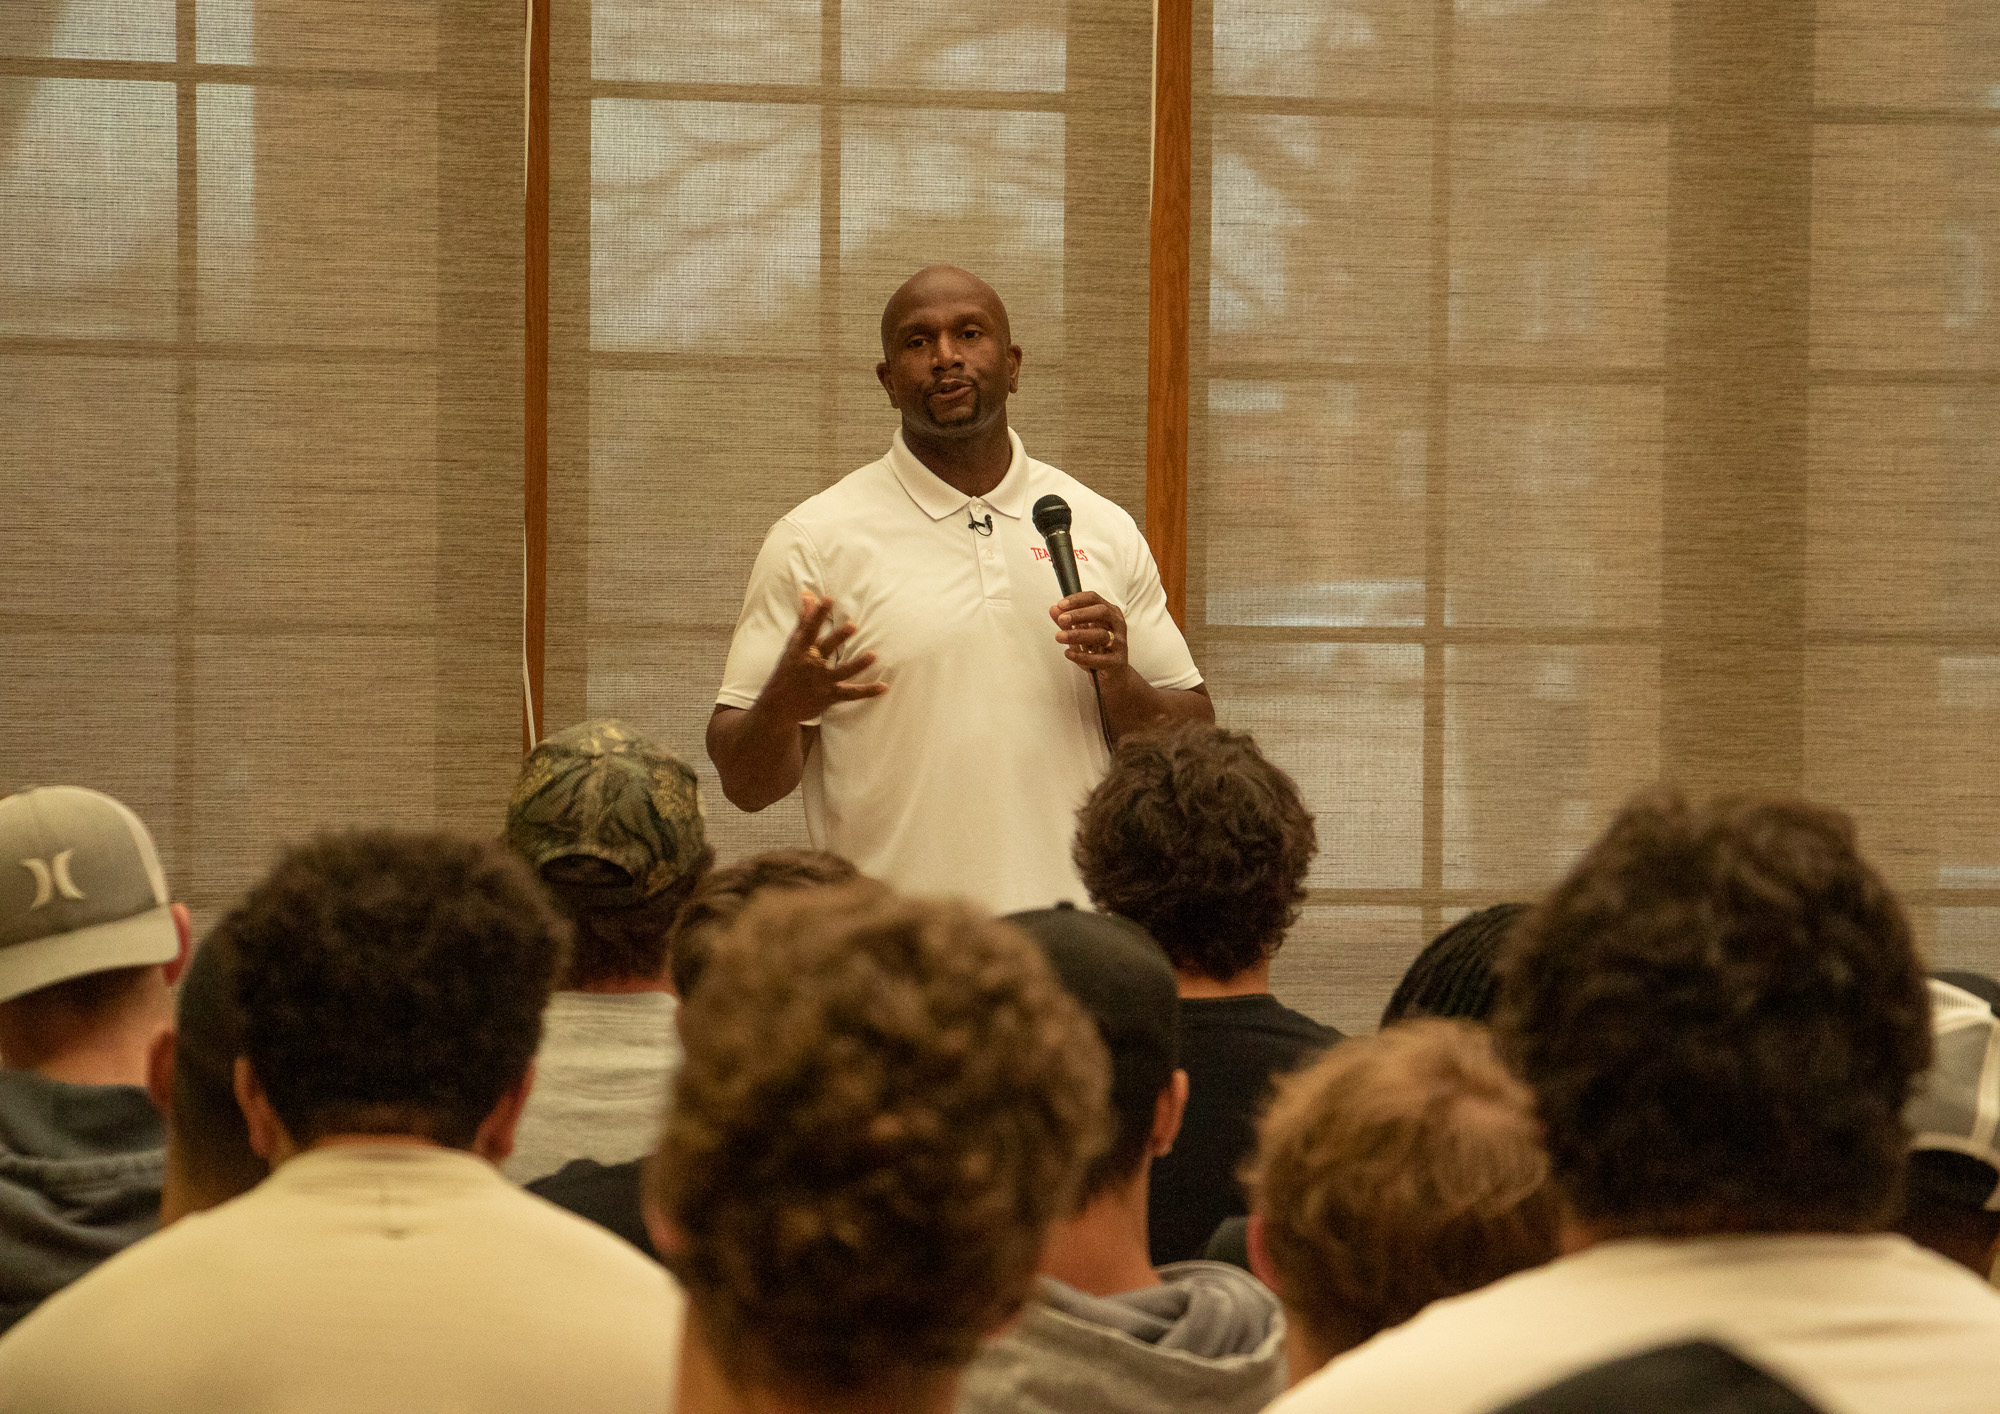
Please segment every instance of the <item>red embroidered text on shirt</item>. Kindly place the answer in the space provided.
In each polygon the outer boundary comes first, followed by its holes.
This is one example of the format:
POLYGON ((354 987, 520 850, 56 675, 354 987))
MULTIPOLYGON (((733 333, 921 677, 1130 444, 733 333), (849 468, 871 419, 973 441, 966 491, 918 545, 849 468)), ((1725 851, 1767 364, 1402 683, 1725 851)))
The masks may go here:
MULTIPOLYGON (((1031 547, 1033 557, 1038 560, 1048 560, 1050 556, 1045 548, 1037 547, 1031 547)), ((1083 549, 1073 547, 1073 554, 1078 561, 1089 563, 1088 555, 1083 549)))

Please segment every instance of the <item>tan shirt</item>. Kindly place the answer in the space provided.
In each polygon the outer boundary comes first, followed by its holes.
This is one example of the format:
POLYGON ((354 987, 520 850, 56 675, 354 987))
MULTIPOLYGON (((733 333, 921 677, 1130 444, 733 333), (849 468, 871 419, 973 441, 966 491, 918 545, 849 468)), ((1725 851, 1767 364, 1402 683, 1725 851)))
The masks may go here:
POLYGON ((509 1184, 488 1163, 467 1153, 425 1146, 383 1145, 315 1149, 288 1162, 253 1192, 140 1242, 55 1296, 0 1342, 0 1414, 270 1414, 568 1414, 656 1414, 672 1408, 684 1300, 664 1271, 615 1237, 509 1184))
POLYGON ((1897 1236, 1782 1235, 1608 1242, 1429 1308, 1332 1362, 1269 1408, 1276 1414, 1483 1414, 1608 1360, 1698 1338, 1714 1340, 1793 1386, 1827 1414, 1988 1414, 2000 1405, 2000 1296, 1971 1274, 1897 1236))

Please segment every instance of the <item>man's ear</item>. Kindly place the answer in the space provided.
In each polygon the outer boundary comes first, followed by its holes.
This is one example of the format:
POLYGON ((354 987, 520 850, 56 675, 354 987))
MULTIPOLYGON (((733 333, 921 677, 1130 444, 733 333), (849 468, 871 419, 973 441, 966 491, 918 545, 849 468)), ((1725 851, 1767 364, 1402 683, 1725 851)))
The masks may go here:
POLYGON ((1018 391, 1018 382, 1020 369, 1022 361, 1022 348, 1018 345, 1010 345, 1008 351, 1010 368, 1009 379, 1009 390, 1010 394, 1018 391))
POLYGON ((1270 1259, 1266 1238, 1265 1219, 1262 1213, 1253 1212, 1247 1220, 1246 1235, 1247 1254, 1251 1271, 1267 1288, 1282 1298, 1277 1273, 1270 1259))
POLYGON ((249 1143, 253 1152, 275 1167, 298 1151, 283 1123, 272 1107, 246 1056, 238 1056, 234 1062, 232 1077, 234 1093, 245 1119, 249 1143))
POLYGON ((877 377, 892 407, 896 406, 894 394, 889 382, 890 366, 886 359, 877 364, 876 371, 877 377))
POLYGON ((1185 1070, 1175 1069, 1169 1083, 1160 1093, 1156 1100, 1154 1119, 1148 1143, 1148 1154, 1156 1159, 1170 1152, 1181 1128, 1189 1095, 1189 1080, 1185 1070))
POLYGON ((687 1247, 686 1235, 659 1209, 650 1183, 644 1183, 641 1195, 641 1213, 649 1238, 657 1254, 669 1262, 685 1254, 687 1247))
POLYGON ((152 1103, 164 1115, 170 1113, 173 1074, 176 1050, 176 1031, 170 1027, 160 1032, 153 1040, 148 1050, 146 1087, 152 1103))
POLYGON ((519 1080, 507 1090, 482 1122, 473 1140, 471 1151, 497 1165, 513 1153, 517 1127, 532 1089, 535 1076, 535 1067, 532 1060, 519 1080))
POLYGON ((164 978, 169 987, 177 983, 191 956, 193 941, 191 917, 185 905, 179 902, 170 904, 170 913, 174 921, 178 937, 178 948, 175 957, 163 966, 164 978))

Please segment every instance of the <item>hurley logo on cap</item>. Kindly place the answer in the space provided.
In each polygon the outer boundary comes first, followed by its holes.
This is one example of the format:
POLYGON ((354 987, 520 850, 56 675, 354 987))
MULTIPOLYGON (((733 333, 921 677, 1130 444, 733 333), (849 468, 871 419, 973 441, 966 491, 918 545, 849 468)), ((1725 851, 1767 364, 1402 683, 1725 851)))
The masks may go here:
POLYGON ((112 797, 77 786, 34 788, 0 800, 0 862, 0 892, 0 1002, 73 977, 114 969, 168 962, 179 952, 180 939, 158 855, 148 831, 135 813, 112 797))
POLYGON ((34 879, 37 891, 34 900, 29 906, 31 911, 45 906, 52 902, 58 893, 65 899, 81 901, 87 896, 78 888, 70 874, 70 861, 74 855, 74 849, 66 849, 54 855, 52 860, 32 858, 21 860, 22 867, 28 869, 34 879))

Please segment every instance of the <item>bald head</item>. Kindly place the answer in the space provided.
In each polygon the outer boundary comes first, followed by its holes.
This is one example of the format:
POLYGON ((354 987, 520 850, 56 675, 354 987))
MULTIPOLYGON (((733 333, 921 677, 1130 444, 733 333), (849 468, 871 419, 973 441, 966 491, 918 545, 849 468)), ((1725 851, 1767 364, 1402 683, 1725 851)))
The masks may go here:
POLYGON ((945 264, 935 264, 923 268, 910 277, 892 294, 883 311, 880 332, 885 358, 900 341, 897 336, 914 311, 938 301, 979 304, 993 322, 996 335, 1002 345, 1011 344, 1011 333, 1005 306, 997 292, 982 279, 958 267, 945 264))

